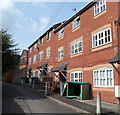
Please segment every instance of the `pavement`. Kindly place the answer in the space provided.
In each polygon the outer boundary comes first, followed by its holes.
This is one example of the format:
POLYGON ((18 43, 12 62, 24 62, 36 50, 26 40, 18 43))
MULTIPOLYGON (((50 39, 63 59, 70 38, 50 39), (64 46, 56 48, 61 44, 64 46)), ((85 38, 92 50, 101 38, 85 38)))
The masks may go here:
MULTIPOLYGON (((73 99, 67 98, 64 96, 59 95, 61 94, 53 93, 49 92, 46 96, 46 97, 55 102, 61 105, 62 106, 64 106, 74 110, 75 111, 81 113, 93 114, 94 115, 96 114, 96 100, 85 100, 73 99)), ((101 103, 102 111, 102 115, 120 115, 120 105, 110 103, 102 102, 101 103)), ((25 87, 36 92, 40 93, 41 95, 45 95, 45 92, 44 91, 39 89, 38 87, 33 89, 27 84, 24 84, 25 87)))

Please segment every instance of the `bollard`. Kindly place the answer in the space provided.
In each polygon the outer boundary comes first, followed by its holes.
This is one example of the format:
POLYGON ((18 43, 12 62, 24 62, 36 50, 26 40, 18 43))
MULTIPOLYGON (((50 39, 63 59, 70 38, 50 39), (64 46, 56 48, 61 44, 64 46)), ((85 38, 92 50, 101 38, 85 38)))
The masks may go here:
POLYGON ((48 84, 48 92, 50 92, 50 81, 48 84))
POLYGON ((47 95, 47 81, 45 84, 45 95, 47 95))
POLYGON ((34 89, 35 85, 35 80, 33 79, 32 89, 34 89))
POLYGON ((97 92, 97 106, 96 111, 97 115, 101 115, 101 97, 100 92, 97 92))
POLYGON ((118 114, 120 114, 120 98, 118 98, 118 114))

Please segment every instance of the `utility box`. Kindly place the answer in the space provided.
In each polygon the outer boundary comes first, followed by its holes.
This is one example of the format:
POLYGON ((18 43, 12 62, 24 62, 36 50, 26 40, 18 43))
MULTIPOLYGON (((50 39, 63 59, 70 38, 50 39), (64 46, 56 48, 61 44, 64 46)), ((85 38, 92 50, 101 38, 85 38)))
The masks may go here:
POLYGON ((67 84, 63 94, 63 96, 65 96, 69 98, 79 98, 81 100, 85 100, 90 99, 90 93, 89 86, 90 86, 89 82, 84 82, 70 81, 72 82, 68 82, 68 84, 67 84))
POLYGON ((29 78, 25 77, 22 77, 21 80, 22 85, 24 83, 28 83, 29 82, 29 78))
POLYGON ((120 97, 120 85, 116 85, 115 88, 115 97, 120 97))

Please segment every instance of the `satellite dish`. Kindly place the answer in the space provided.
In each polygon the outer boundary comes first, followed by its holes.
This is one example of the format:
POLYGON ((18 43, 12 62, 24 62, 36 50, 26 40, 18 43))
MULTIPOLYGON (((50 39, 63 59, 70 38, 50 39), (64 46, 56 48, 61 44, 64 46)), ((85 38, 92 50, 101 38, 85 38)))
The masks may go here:
POLYGON ((76 12, 76 8, 71 9, 76 12))

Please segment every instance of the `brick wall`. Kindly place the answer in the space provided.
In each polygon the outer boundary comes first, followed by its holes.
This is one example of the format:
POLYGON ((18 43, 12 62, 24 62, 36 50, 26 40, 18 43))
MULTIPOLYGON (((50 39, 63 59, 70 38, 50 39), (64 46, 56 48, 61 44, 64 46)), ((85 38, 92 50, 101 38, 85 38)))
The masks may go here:
POLYGON ((27 69, 28 56, 28 52, 25 50, 24 49, 21 55, 20 59, 22 59, 22 62, 19 66, 20 71, 22 69, 27 69), (23 63, 23 58, 25 58, 26 56, 26 63, 23 63))
MULTIPOLYGON (((93 70, 98 68, 109 67, 114 68, 109 64, 109 60, 113 58, 116 54, 118 50, 118 37, 116 25, 115 26, 114 22, 118 17, 118 13, 120 17, 120 15, 117 2, 107 2, 107 10, 96 16, 94 16, 94 8, 93 6, 88 9, 80 15, 80 27, 74 30, 72 30, 72 22, 71 22, 64 27, 64 37, 60 39, 58 39, 58 32, 54 33, 52 33, 50 41, 49 39, 48 41, 45 34, 43 37, 43 44, 41 47, 40 44, 36 43, 39 50, 34 50, 34 45, 30 47, 32 47, 32 53, 28 52, 28 61, 31 56, 32 59, 34 55, 36 55, 38 60, 38 53, 43 50, 43 60, 35 63, 35 64, 28 65, 28 67, 32 66, 32 70, 36 70, 36 77, 37 75, 37 67, 41 65, 44 61, 48 61, 48 67, 52 65, 54 70, 59 64, 66 62, 68 62, 68 82, 70 79, 70 72, 75 70, 80 71, 78 70, 83 71, 83 81, 86 82, 90 82, 91 84, 93 97, 96 98, 96 94, 98 91, 101 92, 102 97, 102 101, 112 102, 113 103, 117 103, 117 99, 114 96, 114 88, 95 88, 93 85, 93 70), (96 48, 92 49, 92 35, 96 32, 104 29, 109 27, 110 29, 111 27, 112 38, 112 42, 106 45, 96 48), (75 41, 73 40, 78 40, 76 39, 82 39, 83 43, 83 52, 78 55, 71 56, 70 53, 71 43, 75 41), (58 48, 63 46, 64 50, 64 57, 62 60, 58 60, 58 48), (46 58, 46 48, 50 46, 50 58, 46 58)), ((118 75, 114 69, 114 84, 120 84, 120 79, 118 75)), ((119 4, 120 6, 120 1, 119 4)))

